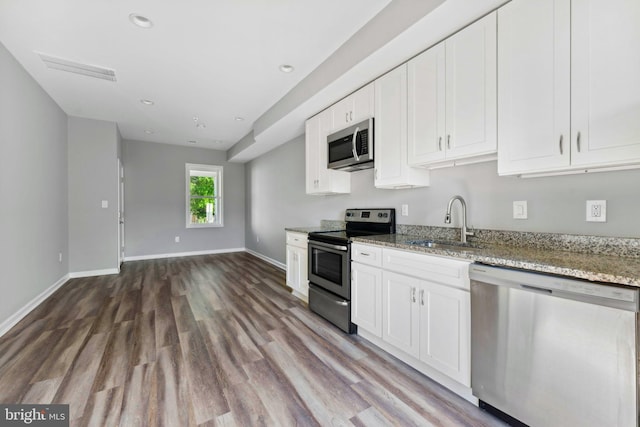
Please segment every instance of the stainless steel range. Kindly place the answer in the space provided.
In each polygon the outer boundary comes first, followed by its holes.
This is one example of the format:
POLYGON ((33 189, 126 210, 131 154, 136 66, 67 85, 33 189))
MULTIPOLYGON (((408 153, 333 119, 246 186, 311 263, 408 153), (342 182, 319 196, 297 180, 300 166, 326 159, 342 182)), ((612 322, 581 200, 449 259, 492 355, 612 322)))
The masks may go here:
POLYGON ((351 283, 350 270, 351 238, 366 235, 395 234, 395 209, 347 209, 345 213, 346 230, 331 232, 309 232, 308 248, 309 308, 314 312, 323 317, 347 333, 356 333, 356 325, 351 323, 351 283))

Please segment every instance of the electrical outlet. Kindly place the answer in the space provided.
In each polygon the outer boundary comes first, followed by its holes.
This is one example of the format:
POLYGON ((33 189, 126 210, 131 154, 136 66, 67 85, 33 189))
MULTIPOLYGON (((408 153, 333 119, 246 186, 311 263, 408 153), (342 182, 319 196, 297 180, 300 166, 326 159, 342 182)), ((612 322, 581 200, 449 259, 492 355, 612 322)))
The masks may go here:
POLYGON ((586 203, 586 222, 606 222, 606 200, 587 200, 586 203))
POLYGON ((180 241, 180 236, 175 236, 175 243, 179 243, 180 241))
POLYGON ((108 208, 108 200, 102 200, 101 203, 101 207, 104 209, 108 208))
POLYGON ((527 201, 514 201, 513 204, 513 218, 516 219, 527 219, 528 217, 527 206, 527 201))
POLYGON ((401 216, 408 216, 409 214, 409 209, 408 204, 402 204, 401 207, 401 216))

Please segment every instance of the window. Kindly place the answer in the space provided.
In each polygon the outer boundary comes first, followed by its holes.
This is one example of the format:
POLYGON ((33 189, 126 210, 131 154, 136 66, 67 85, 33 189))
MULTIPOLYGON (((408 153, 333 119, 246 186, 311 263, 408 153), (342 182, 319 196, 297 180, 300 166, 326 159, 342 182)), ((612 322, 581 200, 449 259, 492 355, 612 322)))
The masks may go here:
POLYGON ((223 202, 222 197, 223 191, 223 167, 221 166, 194 164, 186 164, 186 228, 207 227, 219 227, 223 226, 223 202))

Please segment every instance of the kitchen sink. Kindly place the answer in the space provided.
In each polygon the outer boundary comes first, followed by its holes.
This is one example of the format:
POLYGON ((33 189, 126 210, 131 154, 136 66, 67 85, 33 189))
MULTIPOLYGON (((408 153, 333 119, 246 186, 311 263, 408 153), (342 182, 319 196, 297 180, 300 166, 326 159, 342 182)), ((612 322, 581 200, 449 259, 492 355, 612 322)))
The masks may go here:
POLYGON ((486 247, 483 245, 471 242, 466 242, 443 240, 423 239, 425 240, 410 240, 406 242, 406 244, 416 246, 439 249, 465 250, 470 249, 482 249, 486 247))

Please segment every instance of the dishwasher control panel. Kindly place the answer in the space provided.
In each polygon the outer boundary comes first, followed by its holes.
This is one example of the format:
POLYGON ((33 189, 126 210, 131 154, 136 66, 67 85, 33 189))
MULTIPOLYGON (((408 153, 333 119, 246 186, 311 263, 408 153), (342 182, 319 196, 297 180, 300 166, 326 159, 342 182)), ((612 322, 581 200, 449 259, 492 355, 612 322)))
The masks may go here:
POLYGON ((567 278, 543 273, 477 264, 472 264, 469 270, 470 279, 475 281, 492 283, 499 286, 507 286, 533 292, 578 300, 621 308, 634 311, 639 311, 639 290, 612 285, 590 282, 581 279, 567 278))
POLYGON ((637 292, 632 290, 628 289, 605 285, 598 285, 573 281, 566 283, 563 281, 558 282, 558 289, 597 297, 613 299, 631 302, 634 302, 636 297, 637 292))

